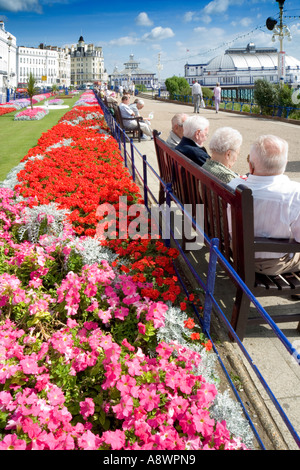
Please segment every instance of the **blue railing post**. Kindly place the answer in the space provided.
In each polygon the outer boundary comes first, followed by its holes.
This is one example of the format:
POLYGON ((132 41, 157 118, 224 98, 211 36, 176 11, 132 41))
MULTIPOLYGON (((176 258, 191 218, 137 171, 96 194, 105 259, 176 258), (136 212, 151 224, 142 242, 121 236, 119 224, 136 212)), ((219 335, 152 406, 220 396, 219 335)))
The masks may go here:
POLYGON ((170 209, 171 205, 171 198, 170 194, 172 191, 172 183, 167 183, 166 186, 166 207, 165 228, 169 227, 168 228, 168 232, 166 229, 166 234, 168 234, 168 238, 165 239, 165 245, 169 248, 171 244, 171 213, 170 209))
POLYGON ((126 145, 126 135, 124 131, 123 132, 123 146, 124 160, 124 164, 127 169, 127 160, 126 145))
POLYGON ((203 312, 203 329, 205 333, 209 333, 210 329, 211 318, 212 304, 212 296, 214 291, 216 274, 216 270, 217 260, 218 256, 215 248, 218 249, 219 243, 219 239, 215 238, 211 240, 210 249, 210 253, 208 269, 207 280, 205 292, 205 298, 203 312))
POLYGON ((134 182, 135 180, 135 164, 134 153, 133 140, 131 137, 130 142, 131 154, 132 170, 132 178, 134 182))
POLYGON ((144 203, 147 209, 148 209, 148 194, 147 171, 147 159, 146 155, 144 155, 142 156, 143 160, 143 173, 144 191, 144 203))

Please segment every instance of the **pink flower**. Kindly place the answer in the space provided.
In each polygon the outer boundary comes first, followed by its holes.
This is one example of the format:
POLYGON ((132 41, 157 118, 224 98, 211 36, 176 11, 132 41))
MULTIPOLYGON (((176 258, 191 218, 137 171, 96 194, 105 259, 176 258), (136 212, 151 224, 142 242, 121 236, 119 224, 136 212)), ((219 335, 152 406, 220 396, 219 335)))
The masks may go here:
POLYGON ((130 344, 125 337, 122 342, 122 345, 126 347, 131 351, 134 351, 135 349, 135 347, 130 344))
POLYGON ((144 390, 140 393, 139 397, 140 405, 144 407, 145 410, 149 412, 158 407, 158 406, 160 402, 160 397, 156 392, 155 390, 150 391, 146 390, 144 390))
POLYGON ((4 438, 0 443, 0 450, 26 450, 26 442, 23 440, 18 439, 18 437, 14 434, 7 434, 4 438))
POLYGON ((102 434, 102 439, 105 443, 110 445, 112 450, 120 450, 124 447, 125 443, 125 434, 124 432, 120 430, 115 430, 117 431, 107 431, 102 434))
POLYGON ((122 396, 128 393, 129 394, 132 387, 135 387, 136 383, 136 380, 132 377, 129 375, 122 375, 118 382, 117 381, 116 387, 121 393, 122 396))
POLYGON ((80 402, 80 412, 86 421, 88 417, 93 415, 95 410, 95 406, 93 401, 91 398, 87 398, 82 402, 80 402))
POLYGON ((97 450, 100 446, 102 441, 101 441, 99 437, 88 430, 80 437, 79 436, 78 443, 79 447, 80 447, 85 450, 97 450))
POLYGON ((58 387, 54 385, 53 385, 49 391, 47 393, 47 397, 49 401, 50 404, 54 406, 63 404, 65 402, 65 398, 63 393, 61 389, 58 387))
POLYGON ((139 322, 138 325, 138 330, 140 334, 145 335, 146 331, 146 327, 143 323, 139 322))
POLYGON ((116 415, 117 419, 122 419, 126 418, 130 416, 133 410, 133 401, 131 397, 127 395, 123 397, 122 397, 119 404, 112 406, 112 408, 116 415))
POLYGON ((29 356, 24 359, 20 361, 20 366, 21 366, 24 373, 27 374, 35 374, 38 372, 39 368, 37 363, 35 359, 29 356))
POLYGON ((129 312, 129 309, 126 307, 122 307, 120 308, 115 310, 115 318, 117 318, 124 321, 125 317, 128 316, 129 312))

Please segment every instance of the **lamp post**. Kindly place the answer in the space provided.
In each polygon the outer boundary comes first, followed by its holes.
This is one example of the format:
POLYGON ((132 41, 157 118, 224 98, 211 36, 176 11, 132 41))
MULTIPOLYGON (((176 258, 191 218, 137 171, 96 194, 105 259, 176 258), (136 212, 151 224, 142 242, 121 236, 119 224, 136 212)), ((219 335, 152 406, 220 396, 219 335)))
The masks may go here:
POLYGON ((280 44, 280 49, 278 57, 278 79, 281 85, 283 85, 285 80, 285 53, 283 50, 283 38, 286 36, 291 41, 291 36, 289 28, 283 24, 283 8, 285 0, 275 0, 278 2, 280 11, 279 16, 279 25, 277 20, 271 17, 266 20, 266 25, 269 30, 273 31, 272 41, 275 42, 275 37, 278 36, 280 44))
POLYGON ((10 48, 12 44, 12 37, 9 35, 8 39, 7 37, 8 51, 8 63, 7 80, 7 88, 6 97, 6 101, 9 102, 10 98, 10 75, 11 77, 10 68, 10 48))

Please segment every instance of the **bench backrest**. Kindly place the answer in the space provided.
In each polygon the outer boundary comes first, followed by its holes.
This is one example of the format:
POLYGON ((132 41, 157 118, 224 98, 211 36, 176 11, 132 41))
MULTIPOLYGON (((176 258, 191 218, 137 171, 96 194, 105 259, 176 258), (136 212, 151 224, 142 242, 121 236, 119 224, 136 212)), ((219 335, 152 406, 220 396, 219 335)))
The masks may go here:
POLYGON ((254 267, 254 238, 253 215, 253 200, 251 190, 242 184, 234 191, 211 174, 176 150, 172 149, 154 133, 154 140, 161 177, 164 182, 172 184, 172 191, 182 204, 191 204, 193 217, 196 213, 196 204, 204 204, 204 232, 209 239, 218 238, 220 242, 219 248, 226 259, 234 268, 247 285, 254 285, 255 276, 254 267))

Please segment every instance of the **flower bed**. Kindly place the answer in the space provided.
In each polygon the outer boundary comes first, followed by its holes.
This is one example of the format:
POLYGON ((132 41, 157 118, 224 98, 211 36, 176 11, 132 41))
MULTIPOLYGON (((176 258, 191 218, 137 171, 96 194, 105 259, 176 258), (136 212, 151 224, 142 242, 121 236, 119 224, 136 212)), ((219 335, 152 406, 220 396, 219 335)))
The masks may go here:
POLYGON ((28 153, 23 162, 24 169, 19 173, 19 183, 15 189, 0 189, 0 304, 2 312, 0 319, 0 343, 2 362, 0 369, 0 405, 2 420, 0 432, 0 449, 108 449, 119 450, 244 449, 247 439, 251 434, 235 404, 226 399, 227 416, 220 411, 222 396, 218 391, 213 365, 215 358, 210 344, 190 317, 190 301, 196 302, 192 293, 188 299, 182 296, 171 261, 178 255, 176 250, 167 248, 160 240, 118 239, 102 242, 95 237, 98 205, 109 201, 118 209, 119 196, 127 196, 128 204, 142 201, 139 190, 122 164, 120 152, 113 138, 106 135, 107 129, 100 108, 95 109, 97 125, 104 127, 102 135, 92 127, 90 118, 76 124, 78 117, 90 116, 91 109, 75 108, 64 116, 64 120, 40 138, 37 146, 28 153))
POLYGON ((0 106, 0 116, 13 112, 17 111, 16 110, 16 107, 8 106, 0 106))
POLYGON ((48 110, 40 107, 36 107, 32 109, 30 108, 21 111, 15 115, 14 120, 40 120, 46 116, 49 112, 48 110))
POLYGON ((48 101, 49 105, 63 105, 64 103, 65 102, 61 99, 55 98, 57 99, 53 99, 48 101))

